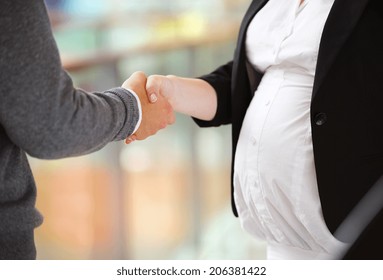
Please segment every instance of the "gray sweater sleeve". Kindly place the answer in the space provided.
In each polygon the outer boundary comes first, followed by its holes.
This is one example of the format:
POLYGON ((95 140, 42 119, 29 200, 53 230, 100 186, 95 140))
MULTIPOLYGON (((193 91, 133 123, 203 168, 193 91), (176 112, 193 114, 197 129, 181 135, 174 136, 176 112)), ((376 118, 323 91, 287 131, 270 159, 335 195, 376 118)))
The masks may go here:
POLYGON ((117 88, 102 92, 89 93, 74 87, 71 79, 62 68, 58 51, 51 30, 43 0, 26 1, 22 0, 3 0, 0 5, 0 74, 0 122, 9 138, 18 146, 32 156, 40 158, 58 158, 86 154, 101 148, 111 141, 124 139, 132 133, 139 117, 137 100, 130 92, 122 88, 117 88))

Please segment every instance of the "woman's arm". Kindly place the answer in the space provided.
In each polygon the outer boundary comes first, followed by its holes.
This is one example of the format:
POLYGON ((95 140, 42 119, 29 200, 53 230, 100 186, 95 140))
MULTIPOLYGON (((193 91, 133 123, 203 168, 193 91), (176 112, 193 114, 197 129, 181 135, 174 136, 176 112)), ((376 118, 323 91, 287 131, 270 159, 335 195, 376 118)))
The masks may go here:
POLYGON ((170 75, 166 76, 154 75, 149 77, 147 83, 147 92, 149 100, 154 103, 159 93, 169 100, 175 111, 192 116, 198 125, 202 127, 215 126, 231 123, 231 102, 232 74, 233 62, 231 61, 226 64, 221 66, 211 73, 197 78, 183 78, 170 75))
POLYGON ((151 101, 156 101, 159 95, 164 96, 172 106, 175 111, 203 120, 209 121, 213 119, 216 113, 217 107, 217 96, 213 87, 207 82, 201 79, 177 77, 172 75, 167 76, 153 75, 148 78, 146 87, 147 93, 151 101))

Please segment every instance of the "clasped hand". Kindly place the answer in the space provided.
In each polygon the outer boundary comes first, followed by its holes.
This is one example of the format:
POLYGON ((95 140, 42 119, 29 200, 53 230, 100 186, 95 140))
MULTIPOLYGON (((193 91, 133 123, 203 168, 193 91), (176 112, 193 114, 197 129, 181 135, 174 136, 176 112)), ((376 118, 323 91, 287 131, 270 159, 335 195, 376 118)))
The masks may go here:
POLYGON ((171 105, 167 99, 162 95, 154 96, 155 100, 150 100, 150 96, 146 90, 147 78, 144 73, 139 71, 134 73, 123 83, 122 87, 133 90, 137 94, 141 104, 142 112, 142 118, 140 126, 134 134, 130 136, 126 139, 126 143, 128 144, 136 140, 142 140, 152 135, 156 134, 158 130, 163 129, 168 125, 172 125, 175 121, 175 117, 173 109, 171 105))

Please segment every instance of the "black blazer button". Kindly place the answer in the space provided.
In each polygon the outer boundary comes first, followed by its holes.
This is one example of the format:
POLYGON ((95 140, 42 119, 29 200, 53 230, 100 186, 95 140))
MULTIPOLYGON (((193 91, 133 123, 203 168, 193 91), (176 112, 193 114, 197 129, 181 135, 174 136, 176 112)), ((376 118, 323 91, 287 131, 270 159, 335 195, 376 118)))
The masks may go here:
POLYGON ((327 119, 327 115, 324 113, 319 113, 315 115, 314 121, 317 126, 320 126, 326 123, 327 119))

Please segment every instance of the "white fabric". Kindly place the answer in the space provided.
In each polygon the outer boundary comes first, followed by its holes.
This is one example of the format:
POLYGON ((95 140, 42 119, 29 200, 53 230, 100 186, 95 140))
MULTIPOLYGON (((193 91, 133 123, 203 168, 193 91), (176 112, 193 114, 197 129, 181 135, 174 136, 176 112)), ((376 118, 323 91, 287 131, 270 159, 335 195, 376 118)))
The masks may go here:
POLYGON ((136 98, 139 114, 139 118, 135 127, 133 131, 132 135, 137 131, 141 124, 142 120, 142 109, 141 102, 136 92, 131 89, 128 89, 129 92, 136 98))
POLYGON ((318 193, 314 163, 310 121, 310 104, 320 39, 325 22, 334 0, 307 0, 300 5, 300 0, 270 0, 256 15, 250 24, 247 33, 246 45, 248 59, 257 70, 265 73, 247 111, 242 127, 236 151, 234 180, 235 190, 234 196, 243 228, 255 237, 267 240, 269 245, 268 252, 268 259, 312 259, 319 258, 330 259, 336 255, 336 250, 345 245, 333 237, 326 226, 323 217, 318 193))

